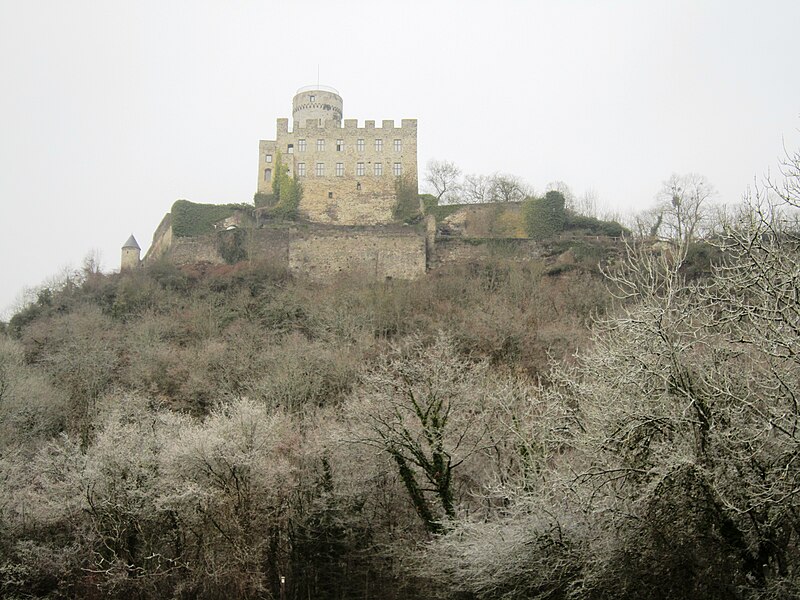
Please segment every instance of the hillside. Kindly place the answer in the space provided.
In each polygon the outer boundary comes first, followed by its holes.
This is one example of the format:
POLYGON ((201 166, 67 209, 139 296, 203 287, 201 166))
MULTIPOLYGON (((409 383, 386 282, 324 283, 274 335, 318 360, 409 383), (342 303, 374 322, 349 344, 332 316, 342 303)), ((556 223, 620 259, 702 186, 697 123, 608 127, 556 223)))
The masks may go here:
POLYGON ((516 260, 513 240, 478 240, 480 257, 441 265, 412 281, 351 275, 325 282, 295 276, 283 265, 252 260, 229 264, 154 262, 120 274, 78 273, 39 293, 38 299, 11 319, 0 336, 0 474, 6 491, 0 509, 0 587, 5 597, 90 598, 571 598, 790 598, 798 592, 796 479, 798 366, 797 305, 791 300, 800 254, 797 233, 752 216, 713 240, 625 245, 588 237, 560 238, 542 245, 541 259, 516 260))
MULTIPOLYGON (((550 359, 568 358, 586 340, 591 315, 606 308, 609 298, 598 273, 577 270, 564 277, 547 276, 545 264, 498 261, 440 270, 421 280, 376 282, 355 277, 324 285, 296 279, 268 264, 174 266, 164 262, 120 275, 84 274, 54 290, 43 290, 35 304, 14 316, 2 341, 3 374, 8 382, 1 425, 8 488, 30 508, 23 520, 17 501, 6 504, 4 559, 18 572, 8 591, 35 589, 46 595, 67 584, 70 595, 86 597, 95 592, 125 597, 134 592, 156 597, 183 588, 186 594, 215 597, 235 583, 244 598, 268 584, 274 586, 276 573, 290 574, 291 588, 300 597, 394 589, 398 598, 406 593, 398 578, 396 551, 428 536, 387 457, 359 440, 369 429, 370 378, 382 370, 391 373, 387 358, 441 343, 441 358, 418 358, 433 372, 455 366, 476 383, 473 369, 487 369, 505 381, 529 385, 548 372, 550 359), (39 479, 52 477, 53 452, 75 465, 60 484, 39 479), (197 452, 178 461, 192 472, 167 474, 161 462, 172 452, 197 452), (279 490, 257 482, 278 467, 287 470, 279 490), (212 447, 183 438, 200 434, 214 424, 212 447), (253 580, 241 580, 251 559, 261 564, 253 580), (25 476, 17 470, 32 462, 37 466, 25 476), (203 574, 214 564, 215 581, 203 574)), ((470 474, 458 468, 458 503, 469 502, 470 474)))

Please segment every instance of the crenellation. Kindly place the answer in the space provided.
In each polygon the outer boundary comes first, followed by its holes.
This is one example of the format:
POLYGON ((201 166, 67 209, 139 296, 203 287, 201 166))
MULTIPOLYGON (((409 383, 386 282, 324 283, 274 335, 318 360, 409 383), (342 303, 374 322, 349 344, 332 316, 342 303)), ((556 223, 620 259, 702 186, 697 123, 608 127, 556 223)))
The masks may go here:
POLYGON ((374 120, 365 120, 363 128, 359 128, 357 119, 346 119, 342 125, 341 114, 333 110, 342 107, 341 97, 331 89, 302 88, 293 102, 295 126, 292 131, 288 131, 288 119, 279 119, 276 140, 260 144, 258 192, 270 193, 275 170, 265 162, 265 153, 270 150, 280 151, 291 175, 303 184, 299 210, 302 216, 313 222, 347 225, 369 225, 389 223, 393 220, 393 211, 397 202, 397 191, 401 176, 404 185, 418 186, 416 156, 417 134, 416 119, 403 119, 398 129, 395 120, 383 120, 379 129, 374 120), (319 97, 314 102, 310 101, 311 96, 319 97))

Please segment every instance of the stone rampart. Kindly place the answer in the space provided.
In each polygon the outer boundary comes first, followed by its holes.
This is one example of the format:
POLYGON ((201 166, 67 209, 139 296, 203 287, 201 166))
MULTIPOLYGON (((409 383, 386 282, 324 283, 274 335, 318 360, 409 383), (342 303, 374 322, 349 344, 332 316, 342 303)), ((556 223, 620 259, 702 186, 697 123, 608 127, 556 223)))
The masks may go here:
POLYGON ((216 264, 224 264, 223 247, 231 248, 233 243, 240 245, 244 260, 267 261, 277 266, 286 267, 297 276, 320 280, 331 278, 346 272, 359 272, 378 279, 391 278, 412 279, 422 276, 426 270, 426 238, 409 227, 399 226, 362 227, 301 224, 296 226, 253 228, 236 228, 193 237, 172 236, 171 231, 163 230, 153 244, 160 248, 160 253, 149 252, 145 263, 151 263, 163 257, 177 265, 205 262, 216 264))
POLYGON ((471 263, 497 259, 502 259, 522 262, 539 259, 542 255, 542 247, 532 239, 473 239, 451 238, 437 238, 433 254, 429 259, 429 266, 433 269, 450 265, 471 263))
POLYGON ((289 244, 289 268, 293 273, 317 280, 329 279, 342 272, 358 272, 372 278, 381 279, 387 278, 414 279, 424 275, 426 268, 425 238, 412 230, 373 228, 313 228, 295 237, 289 244))

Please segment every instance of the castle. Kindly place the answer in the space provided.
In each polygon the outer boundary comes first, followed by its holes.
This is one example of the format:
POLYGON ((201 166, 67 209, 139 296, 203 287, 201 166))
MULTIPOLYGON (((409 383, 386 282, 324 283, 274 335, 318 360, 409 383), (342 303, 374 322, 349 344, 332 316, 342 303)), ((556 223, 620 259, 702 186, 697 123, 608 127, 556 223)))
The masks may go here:
MULTIPOLYGON (((300 276, 323 280, 345 272, 358 272, 376 279, 391 278, 414 279, 436 266, 479 260, 494 252, 493 245, 467 239, 470 219, 484 222, 486 207, 465 208, 442 223, 445 235, 437 235, 436 218, 431 214, 424 216, 418 193, 417 148, 417 119, 403 119, 399 128, 392 120, 383 120, 380 128, 368 119, 361 128, 354 119, 342 120, 343 100, 335 89, 320 85, 298 89, 293 99, 293 127, 286 118, 277 118, 276 139, 259 141, 257 200, 255 207, 240 205, 201 205, 179 199, 157 228, 144 261, 139 260, 140 248, 132 234, 122 249, 121 270, 128 270, 165 258, 175 264, 204 263, 220 264, 249 260, 267 261, 300 276), (301 186, 295 222, 270 217, 270 201, 274 207, 273 183, 280 167, 301 186), (454 226, 466 234, 452 236, 454 226), (267 201, 259 208, 259 197, 267 201)), ((519 259, 536 255, 539 250, 527 240, 516 240, 514 253, 519 259)))
POLYGON ((286 172, 303 185, 299 211, 310 222, 346 225, 371 225, 391 223, 397 199, 398 186, 403 185, 411 189, 416 198, 418 188, 417 165, 417 119, 403 119, 399 128, 393 120, 383 120, 380 128, 368 119, 360 129, 356 119, 345 119, 342 127, 343 100, 335 89, 324 86, 313 86, 299 89, 293 99, 293 126, 290 131, 288 118, 277 118, 276 140, 259 141, 258 192, 270 195, 279 159, 286 172))

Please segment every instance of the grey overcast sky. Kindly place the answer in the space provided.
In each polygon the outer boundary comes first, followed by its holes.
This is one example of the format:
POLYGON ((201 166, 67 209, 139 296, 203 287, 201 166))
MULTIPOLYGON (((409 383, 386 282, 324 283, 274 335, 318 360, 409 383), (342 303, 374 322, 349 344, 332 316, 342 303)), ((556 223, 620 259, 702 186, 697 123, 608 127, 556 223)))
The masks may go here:
POLYGON ((319 82, 339 89, 346 119, 419 119, 419 168, 432 158, 452 160, 468 173, 508 172, 521 176, 540 191, 553 180, 563 180, 578 194, 594 189, 603 204, 623 212, 648 208, 661 184, 672 173, 703 173, 715 186, 722 201, 737 201, 750 183, 775 166, 784 146, 800 147, 799 1, 685 0, 379 1, 90 1, 0 0, 0 277, 0 311, 9 309, 24 286, 35 286, 67 265, 79 266, 89 251, 100 251, 104 271, 118 268, 120 247, 132 232, 146 251, 158 222, 176 199, 218 203, 251 201, 256 186, 258 139, 274 139, 276 117, 291 117, 291 99, 298 87, 319 82))

